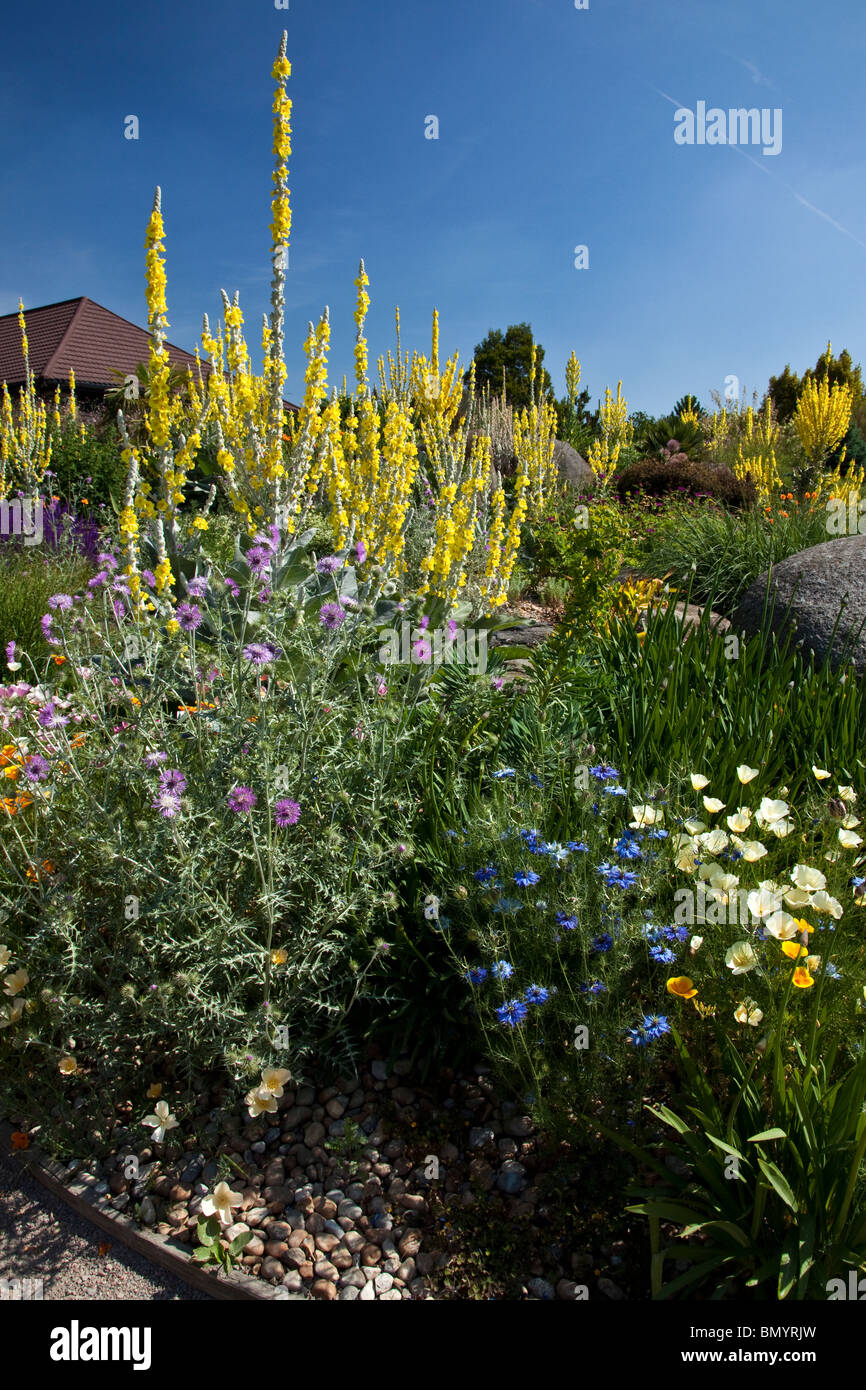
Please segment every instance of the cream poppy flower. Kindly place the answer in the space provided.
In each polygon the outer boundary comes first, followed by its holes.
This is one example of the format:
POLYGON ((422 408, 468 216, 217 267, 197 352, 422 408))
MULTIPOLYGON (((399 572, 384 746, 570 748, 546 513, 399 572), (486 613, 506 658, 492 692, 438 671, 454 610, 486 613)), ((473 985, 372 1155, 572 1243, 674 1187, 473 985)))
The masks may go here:
POLYGON ((736 770, 739 781, 744 785, 754 779, 759 773, 760 769, 752 768, 747 765, 739 765, 736 770))
POLYGON ((155 1143, 162 1143, 167 1132, 178 1127, 178 1121, 170 1112, 169 1105, 164 1101, 159 1101, 155 1108, 155 1113, 143 1119, 142 1124, 154 1128, 153 1139, 155 1143))
POLYGON ((695 955, 703 943, 704 937, 695 935, 690 940, 689 947, 690 945, 690 954, 695 955))
POLYGON ((780 895, 774 885, 766 885, 762 884, 758 890, 753 890, 748 894, 747 901, 750 914, 756 919, 763 919, 780 910, 780 895))
POLYGON ((844 910, 840 902, 823 890, 819 890, 812 896, 811 909, 820 915, 828 914, 837 920, 842 916, 844 910))
POLYGON ((736 975, 747 973, 758 965, 758 958, 751 944, 746 941, 740 941, 733 944, 726 953, 725 964, 736 975))
POLYGON ((709 854, 717 854, 726 848, 729 842, 729 837, 725 831, 718 827, 710 831, 698 835, 698 839, 700 843, 709 854))
POLYGON ((853 829, 860 824, 860 819, 852 814, 847 814, 841 822, 842 828, 847 829, 853 829))
POLYGON ((262 1073, 262 1083, 260 1089, 268 1091, 276 1098, 282 1097, 284 1093, 284 1086, 291 1078, 290 1072, 283 1068, 265 1068, 262 1073))
POLYGON ((261 1087, 247 1093, 244 1102, 252 1118, 256 1118, 263 1113, 276 1113, 278 1108, 276 1098, 272 1092, 261 1087))
POLYGON ((784 895, 784 899, 789 907, 799 909, 804 907, 808 907, 811 903, 811 894, 803 889, 798 888, 788 890, 784 895))
POLYGON ((734 1013, 735 1020, 739 1023, 756 1027, 764 1017, 763 1011, 757 1007, 755 1001, 747 998, 740 1003, 734 1013))
POLYGON ((686 843, 678 847, 676 851, 675 864, 676 868, 681 872, 695 874, 696 870, 695 857, 695 845, 689 837, 685 837, 686 843))
POLYGON ((68 1055, 61 1058, 58 1065, 62 1075, 70 1075, 74 1073, 78 1070, 77 1063, 74 1057, 68 1055))
POLYGON ((843 848, 848 849, 854 849, 860 846, 863 842, 862 838, 853 830, 840 829, 838 832, 838 839, 843 848))
POLYGON ((637 805, 631 807, 633 819, 629 827, 636 829, 663 823, 664 817, 664 809, 650 805, 637 805))
POLYGON ((232 1207, 240 1207, 243 1202, 243 1193, 231 1191, 227 1183, 223 1181, 218 1184, 212 1195, 205 1196, 201 1203, 201 1212, 206 1217, 216 1215, 223 1226, 232 1224, 232 1207))
POLYGON ((789 941, 799 934, 800 928, 797 920, 789 914, 783 911, 777 911, 769 916, 764 923, 765 930, 776 939, 782 941, 789 941))
POLYGON ((726 822, 731 831, 740 834, 749 828, 752 819, 751 812, 748 808, 740 807, 735 814, 730 815, 726 818, 726 822))
POLYGON ((838 786, 838 794, 841 800, 852 803, 857 800, 857 795, 853 787, 849 785, 845 786, 838 786))
POLYGON ((758 840, 745 841, 734 835, 732 842, 735 848, 739 850, 746 862, 755 862, 766 855, 768 852, 765 846, 758 840))
POLYGON ((804 963, 807 969, 813 974, 817 972, 821 962, 821 957, 818 955, 808 955, 804 963))
POLYGON ((7 946, 0 945, 0 969, 5 969, 11 958, 11 952, 7 946))
POLYGON ((822 872, 807 865, 798 863, 794 867, 790 875, 793 884, 798 888, 810 893, 826 888, 826 877, 822 872))
POLYGON ((701 774, 691 773, 690 778, 692 787, 696 792, 701 790, 709 784, 709 779, 701 774))
POLYGON ((812 765, 812 771, 817 780, 819 781, 828 779, 831 775, 831 773, 825 769, 821 769, 814 765, 812 765))
POLYGON ((8 997, 13 997, 21 992, 29 982, 29 973, 23 967, 6 977, 4 984, 4 992, 8 997))
POLYGON ((707 823, 691 817, 684 822, 684 828, 687 833, 694 837, 701 833, 707 829, 707 823))
POLYGON ((4 1029, 19 1021, 23 1013, 26 1001, 19 997, 14 1000, 11 1004, 4 1006, 8 1011, 6 1016, 0 1016, 0 1029, 4 1029))
POLYGON ((707 812, 711 814, 715 814, 725 808, 725 803, 721 802, 718 798, 712 798, 703 796, 703 804, 707 812))
POLYGON ((785 800, 763 797, 756 813, 756 820, 760 827, 770 826, 774 823, 787 817, 790 810, 789 804, 785 800))

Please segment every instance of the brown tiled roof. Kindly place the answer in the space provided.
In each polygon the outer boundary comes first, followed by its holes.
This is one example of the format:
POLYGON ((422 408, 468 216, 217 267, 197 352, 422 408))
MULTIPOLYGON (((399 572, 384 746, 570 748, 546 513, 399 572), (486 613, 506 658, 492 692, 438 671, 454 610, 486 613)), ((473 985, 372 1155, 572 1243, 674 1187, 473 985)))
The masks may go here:
MULTIPOLYGON (((139 363, 147 363, 150 339, 147 332, 85 297, 24 311, 28 340, 31 369, 36 379, 46 383, 67 382, 70 369, 74 369, 77 385, 103 388, 115 387, 118 382, 111 369, 131 374, 139 363)), ((24 383, 24 370, 18 314, 14 313, 0 317, 0 378, 11 386, 24 383)), ((196 365, 194 355, 166 344, 171 365, 183 368, 196 365)), ((208 363, 202 363, 204 371, 209 371, 208 363)))
MULTIPOLYGON (((118 384, 112 368, 128 375, 148 359, 150 338, 147 332, 84 296, 24 311, 31 367, 35 380, 44 384, 66 383, 72 368, 78 387, 115 388, 118 384)), ((0 382, 5 380, 10 387, 22 385, 25 379, 18 316, 16 312, 0 317, 0 382)), ((195 355, 166 343, 170 364, 178 368, 195 367, 195 355)), ((201 361, 205 376, 210 370, 209 363, 201 361)))

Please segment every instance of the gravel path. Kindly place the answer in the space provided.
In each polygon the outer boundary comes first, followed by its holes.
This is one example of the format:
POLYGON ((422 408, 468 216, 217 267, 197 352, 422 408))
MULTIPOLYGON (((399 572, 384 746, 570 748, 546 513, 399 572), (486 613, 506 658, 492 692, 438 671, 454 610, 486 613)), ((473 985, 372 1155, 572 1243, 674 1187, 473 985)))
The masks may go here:
POLYGON ((194 1290, 134 1252, 114 1244, 102 1230, 70 1211, 65 1205, 17 1167, 0 1157, 0 1278, 42 1278, 44 1300, 211 1301, 205 1293, 194 1290))

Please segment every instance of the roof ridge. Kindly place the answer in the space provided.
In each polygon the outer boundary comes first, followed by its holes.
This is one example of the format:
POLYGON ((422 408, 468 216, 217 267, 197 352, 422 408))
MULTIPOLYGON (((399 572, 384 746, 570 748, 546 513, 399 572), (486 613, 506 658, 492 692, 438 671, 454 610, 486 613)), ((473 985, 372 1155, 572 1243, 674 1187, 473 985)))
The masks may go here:
POLYGON ((50 379, 50 370, 57 356, 71 332, 85 305, 88 301, 86 295, 78 298, 78 304, 51 356, 44 365, 40 374, 45 379, 50 379))

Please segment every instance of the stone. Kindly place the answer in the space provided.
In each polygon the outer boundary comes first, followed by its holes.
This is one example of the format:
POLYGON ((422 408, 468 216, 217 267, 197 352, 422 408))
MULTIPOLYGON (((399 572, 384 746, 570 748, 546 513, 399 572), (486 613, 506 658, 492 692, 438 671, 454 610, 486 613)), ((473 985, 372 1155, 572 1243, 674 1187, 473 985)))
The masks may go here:
POLYGON ((281 1261, 267 1255, 262 1261, 260 1272, 260 1277, 266 1280, 283 1280, 286 1273, 281 1261))
POLYGON ((315 1243, 317 1248, 325 1254, 329 1254, 340 1244, 340 1240, 332 1234, 325 1232, 315 1236, 315 1243))
POLYGON ((338 1301, 356 1301, 359 1297, 359 1290, 354 1286, 349 1285, 341 1289, 337 1295, 338 1301))
MULTIPOLYGON (((290 1248, 285 1241, 270 1239, 263 1245, 259 1238, 256 1238, 258 1244, 262 1247, 257 1253, 265 1253, 274 1258, 282 1260, 288 1256, 290 1248)), ((246 1249, 251 1250, 252 1242, 246 1249)))
POLYGON ((375 1080, 384 1082, 388 1076, 388 1069, 386 1061, 376 1059, 372 1061, 370 1069, 375 1080))
POLYGON ((394 1272, 395 1278, 405 1284, 410 1284, 415 1277, 416 1273, 416 1267, 414 1259, 410 1258, 404 1260, 399 1264, 394 1272))
POLYGON ((556 440, 554 444, 553 461, 557 467, 561 479, 575 488, 581 493, 591 494, 597 481, 594 471, 583 457, 566 441, 556 440))
POLYGON ((400 1105, 405 1106, 412 1105, 415 1101, 415 1092, 409 1088, 402 1086, 398 1086, 392 1090, 392 1096, 395 1102, 400 1105))
POLYGON ((508 645, 519 645, 533 648, 538 646, 549 638, 555 630, 552 625, 536 623, 528 623, 491 632, 488 638, 488 646, 492 648, 508 645))
POLYGON ((336 1203, 326 1197, 320 1197, 316 1200, 315 1207, 316 1211, 325 1220, 333 1219, 337 1215, 338 1207, 336 1203))
POLYGON ((361 1269, 351 1268, 341 1275, 339 1282, 340 1286, 353 1286, 359 1288, 363 1287, 367 1282, 364 1273, 361 1269))
POLYGON ((536 1298, 546 1300, 553 1300, 556 1296, 556 1291, 553 1285, 548 1281, 539 1277, 529 1279, 527 1286, 529 1293, 536 1298))
POLYGON ((615 1301, 620 1301, 625 1299, 625 1294, 614 1282, 604 1276, 597 1279, 597 1289, 608 1298, 615 1301))
POLYGON ((359 1292, 359 1301, 374 1301, 376 1296, 374 1286, 372 1282, 368 1282, 359 1292))
POLYGON ((393 1301, 402 1300, 403 1295, 401 1291, 396 1288, 391 1288, 378 1296, 380 1301, 393 1301))
POLYGON ((382 1253, 378 1246, 369 1243, 365 1244, 361 1252, 361 1264, 369 1267, 374 1265, 378 1265, 382 1258, 382 1253))
POLYGON ((226 1239, 231 1242, 239 1235, 249 1231, 249 1226, 243 1222, 235 1222, 224 1229, 223 1234, 226 1239))
POLYGON ((401 1208, 416 1213, 425 1213, 427 1210, 427 1203, 425 1199, 422 1195, 418 1194, 403 1193, 396 1197, 396 1205, 401 1208))
POLYGON ((513 1115, 505 1120, 503 1127, 506 1135, 516 1139, 528 1138, 533 1132, 533 1124, 530 1116, 524 1115, 513 1115))
POLYGON ((304 1281, 311 1281, 314 1277, 314 1266, 311 1261, 307 1261, 298 1266, 298 1272, 304 1281))
POLYGON ((335 1285, 327 1279, 316 1279, 312 1286, 310 1291, 313 1298, 318 1300, 331 1301, 337 1298, 337 1293, 335 1285))
POLYGON ((366 1243, 364 1236, 359 1231, 347 1231, 343 1237, 342 1244, 353 1254, 360 1252, 366 1243))
POLYGON ((295 1270, 291 1270, 286 1273, 281 1286, 285 1288, 290 1292, 301 1292, 303 1288, 303 1281, 299 1273, 295 1270))
POLYGON ((296 1103, 300 1106, 311 1106, 315 1103, 316 1093, 312 1086, 307 1085, 299 1088, 296 1095, 296 1103))
POLYGON ((804 656, 813 651, 818 665, 828 662, 835 669, 841 667, 847 637, 850 649, 845 659, 852 661, 858 676, 866 669, 866 626, 851 647, 851 640, 866 618, 866 535, 857 534, 835 538, 808 548, 782 560, 772 568, 768 596, 766 571, 749 587, 732 616, 732 627, 747 639, 761 631, 766 596, 768 630, 778 634, 791 630, 797 643, 802 643, 804 656), (847 600, 843 616, 839 617, 842 601, 847 600), (831 638, 838 619, 838 628, 831 644, 831 638))
POLYGON ((335 1097, 328 1100, 325 1106, 325 1110, 330 1117, 335 1120, 339 1120, 343 1115, 346 1108, 345 1101, 335 1097))
POLYGON ((304 1131, 304 1144, 308 1149, 313 1149, 323 1141, 326 1135, 325 1126, 316 1120, 307 1125, 304 1131))
POLYGON ((374 1281, 374 1284, 377 1294, 382 1294, 387 1292, 393 1287, 393 1277, 391 1273, 383 1272, 378 1274, 374 1281))
POLYGON ((521 1164, 513 1159, 507 1159, 502 1162, 496 1181, 496 1186, 502 1191, 509 1195, 516 1195, 523 1191, 526 1186, 525 1170, 521 1164))
MULTIPOLYGON (((254 1235, 244 1248, 243 1253, 245 1257, 259 1257, 264 1254, 266 1248, 264 1243, 259 1236, 254 1235)), ((277 1252, 269 1249, 268 1253, 276 1256, 277 1252)))
POLYGON ((563 1278, 558 1281, 555 1288, 557 1298, 563 1300, 574 1300, 579 1286, 575 1281, 563 1278))
POLYGON ((314 1270, 315 1274, 318 1279, 325 1279, 336 1282, 339 1277, 339 1271, 335 1265, 330 1261, 325 1259, 320 1259, 315 1263, 314 1270))
POLYGON ((413 1230, 409 1230, 399 1240, 397 1244, 397 1249, 402 1259, 406 1260, 417 1256, 422 1243, 422 1236, 420 1232, 413 1230))
POLYGON ((145 1196, 141 1201, 139 1213, 141 1223, 146 1226, 154 1225, 156 1219, 156 1209, 155 1204, 150 1196, 145 1196))

